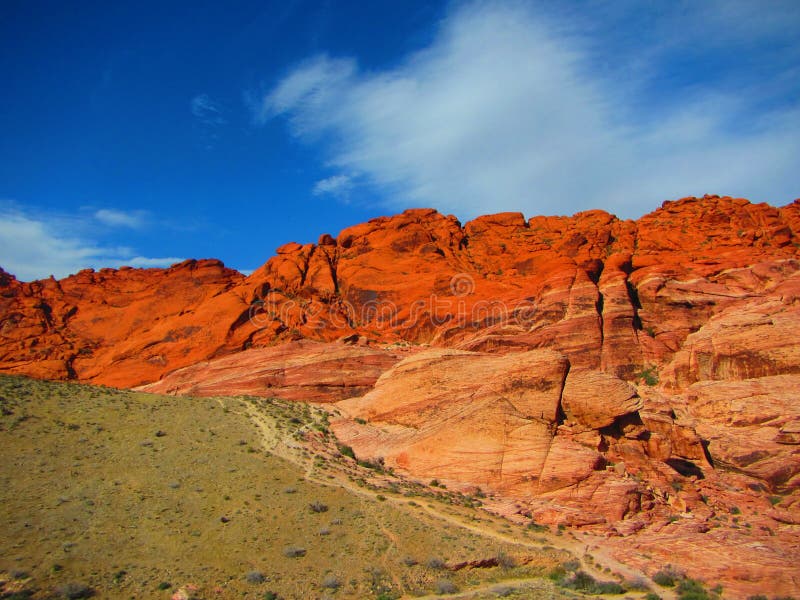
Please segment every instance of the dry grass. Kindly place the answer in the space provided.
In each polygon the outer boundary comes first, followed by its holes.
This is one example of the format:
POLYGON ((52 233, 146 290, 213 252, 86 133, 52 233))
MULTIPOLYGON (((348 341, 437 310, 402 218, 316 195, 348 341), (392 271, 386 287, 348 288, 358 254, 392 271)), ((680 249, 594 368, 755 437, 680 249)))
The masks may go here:
MULTIPOLYGON (((49 598, 73 585, 92 589, 98 598, 168 598, 180 587, 194 583, 201 598, 263 598, 272 591, 282 598, 383 598, 433 594, 444 577, 460 590, 479 589, 505 581, 535 580, 537 590, 523 597, 559 598, 559 593, 543 575, 566 557, 562 551, 542 550, 531 557, 531 548, 497 541, 438 518, 435 513, 407 500, 410 484, 399 490, 397 480, 358 466, 340 453, 325 426, 326 415, 314 407, 246 398, 178 398, 70 384, 44 382, 0 375, 0 571, 0 594, 32 592, 34 598, 49 598), (446 565, 501 555, 527 559, 512 566, 444 571, 425 565, 430 556, 440 557, 446 565)), ((445 502, 441 508, 466 514, 476 510, 445 502)), ((443 500, 417 498, 426 504, 443 500)))

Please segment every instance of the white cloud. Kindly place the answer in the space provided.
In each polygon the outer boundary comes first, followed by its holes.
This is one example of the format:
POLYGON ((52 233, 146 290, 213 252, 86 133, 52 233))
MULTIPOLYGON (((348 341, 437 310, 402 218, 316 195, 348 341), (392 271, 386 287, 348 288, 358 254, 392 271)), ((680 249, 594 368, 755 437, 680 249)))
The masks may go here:
MULTIPOLYGON (((597 66, 597 40, 554 26, 551 14, 547 18, 518 3, 483 2, 463 6, 445 20, 430 46, 408 57, 396 68, 363 72, 354 59, 318 55, 297 66, 265 96, 257 116, 263 120, 282 115, 288 117, 292 134, 310 143, 322 143, 328 151, 328 165, 357 174, 382 192, 393 209, 425 204, 464 217, 504 210, 523 210, 529 214, 564 213, 600 207, 630 218, 654 208, 663 199, 707 193, 742 195, 757 201, 784 203, 800 194, 797 159, 800 154, 800 110, 777 103, 770 111, 754 109, 764 91, 746 86, 732 94, 712 88, 698 88, 664 105, 642 107, 641 91, 664 47, 642 48, 642 60, 630 74, 631 80, 619 79, 625 64, 610 69, 612 80, 590 69, 597 66)), ((720 9, 723 23, 737 18, 737 11, 720 9)), ((776 26, 774 19, 759 24, 759 31, 776 26)))
POLYGON ((106 225, 114 227, 126 227, 134 229, 138 229, 144 225, 146 220, 146 213, 143 211, 123 211, 112 209, 101 209, 94 212, 94 217, 100 222, 106 225))
POLYGON ((314 195, 331 195, 341 197, 346 197, 354 185, 350 176, 339 174, 317 181, 314 186, 312 191, 314 195))
POLYGON ((116 266, 120 266, 125 265, 140 268, 165 268, 177 263, 183 262, 186 259, 179 257, 168 257, 154 258, 135 256, 136 257, 123 259, 120 261, 116 261, 116 266))
MULTIPOLYGON (((61 278, 85 268, 118 267, 124 265, 139 267, 169 266, 184 259, 175 257, 151 258, 136 256, 130 248, 105 246, 85 236, 67 233, 66 223, 76 224, 74 217, 65 219, 57 216, 43 217, 28 214, 12 208, 2 208, 0 214, 0 266, 24 281, 46 278, 51 275, 61 278)), ((84 224, 78 223, 72 230, 89 230, 84 224)))

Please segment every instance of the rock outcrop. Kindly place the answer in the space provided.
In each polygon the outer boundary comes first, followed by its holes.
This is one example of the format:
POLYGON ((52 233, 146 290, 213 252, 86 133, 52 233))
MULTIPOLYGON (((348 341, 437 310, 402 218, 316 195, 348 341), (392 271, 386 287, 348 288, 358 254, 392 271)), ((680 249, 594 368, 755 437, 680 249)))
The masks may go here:
POLYGON ((344 344, 329 344, 307 340, 301 340, 271 347, 250 349, 209 361, 202 361, 175 371, 158 381, 138 388, 144 391, 163 394, 200 396, 233 395, 269 396, 289 400, 313 402, 332 402, 362 395, 371 390, 380 375, 401 359, 399 353, 379 350, 363 346, 344 344))
MULTIPOLYGON (((595 490, 596 500, 609 492, 609 487, 620 482, 613 471, 606 471, 608 446, 617 442, 603 430, 619 420, 637 420, 642 403, 631 385, 604 373, 570 371, 567 358, 549 349, 502 355, 441 349, 418 353, 398 363, 382 375, 372 391, 361 397, 341 401, 336 405, 350 417, 331 423, 338 437, 353 447, 357 454, 403 469, 420 478, 433 477, 451 483, 482 487, 523 501, 543 496, 574 495, 574 489, 589 481, 602 492, 595 490), (594 397, 590 386, 597 385, 594 397)), ((583 522, 605 522, 620 519, 618 503, 596 503, 582 511, 583 522)), ((634 484, 624 491, 632 496, 626 503, 638 506, 643 488, 634 484)))

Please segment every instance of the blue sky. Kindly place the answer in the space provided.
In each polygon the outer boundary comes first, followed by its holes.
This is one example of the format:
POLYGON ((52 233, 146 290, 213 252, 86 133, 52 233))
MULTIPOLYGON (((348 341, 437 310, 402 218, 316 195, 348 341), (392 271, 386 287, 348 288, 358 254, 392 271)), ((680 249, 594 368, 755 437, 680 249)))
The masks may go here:
POLYGON ((5 0, 0 5, 0 266, 26 280, 105 266, 166 266, 183 258, 215 257, 244 272, 258 267, 286 241, 308 242, 370 218, 417 206, 431 206, 465 221, 480 214, 516 209, 527 214, 566 214, 597 207, 630 219, 655 209, 663 200, 707 193, 731 194, 782 206, 800 195, 800 3, 772 1, 392 2, 56 2, 5 0))

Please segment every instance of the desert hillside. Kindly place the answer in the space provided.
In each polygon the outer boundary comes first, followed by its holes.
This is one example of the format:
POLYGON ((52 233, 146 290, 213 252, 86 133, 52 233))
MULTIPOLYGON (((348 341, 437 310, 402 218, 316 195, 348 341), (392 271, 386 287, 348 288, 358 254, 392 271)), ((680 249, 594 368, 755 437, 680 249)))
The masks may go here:
POLYGON ((521 525, 566 527, 601 541, 605 556, 651 577, 669 563, 708 583, 721 583, 733 599, 759 593, 788 594, 800 590, 800 450, 800 343, 800 200, 781 208, 730 197, 708 196, 671 202, 633 222, 597 210, 568 217, 525 217, 517 212, 483 216, 465 224, 429 209, 413 209, 321 236, 317 244, 289 243, 247 278, 216 260, 187 261, 165 269, 88 270, 66 278, 24 283, 0 270, 0 372, 98 384, 176 396, 209 397, 240 395, 313 403, 329 414, 331 432, 360 459, 426 484, 433 480, 463 494, 492 493, 484 507, 521 525))
POLYGON ((610 559, 585 553, 583 542, 570 533, 544 527, 513 526, 477 508, 487 498, 419 485, 372 464, 359 465, 328 431, 328 412, 301 404, 252 397, 176 398, 90 386, 36 381, 21 377, 0 377, 0 599, 110 598, 306 600, 310 598, 387 599, 452 596, 477 599, 503 597, 550 599, 568 598, 579 592, 628 592, 639 598, 656 584, 610 559))

